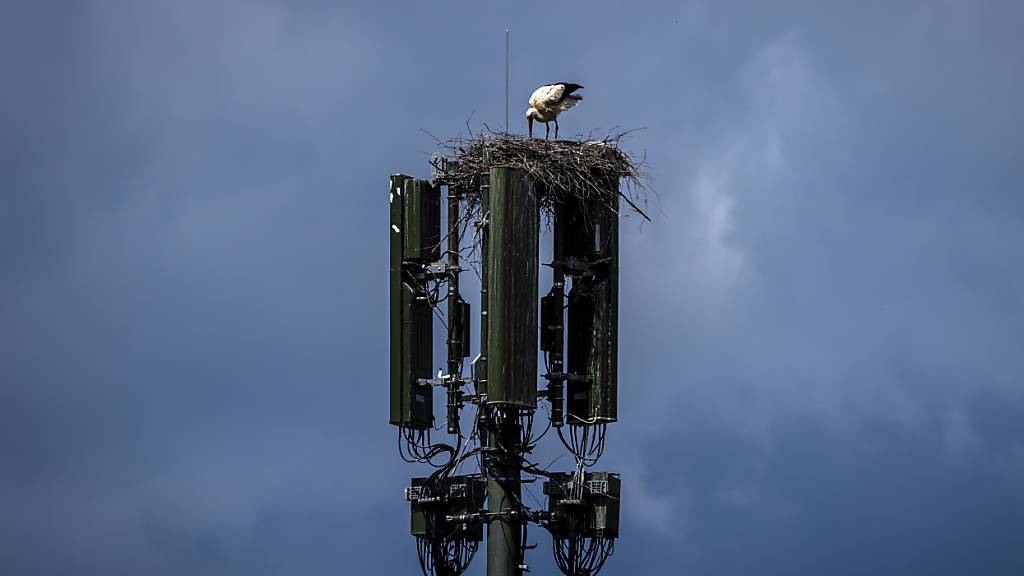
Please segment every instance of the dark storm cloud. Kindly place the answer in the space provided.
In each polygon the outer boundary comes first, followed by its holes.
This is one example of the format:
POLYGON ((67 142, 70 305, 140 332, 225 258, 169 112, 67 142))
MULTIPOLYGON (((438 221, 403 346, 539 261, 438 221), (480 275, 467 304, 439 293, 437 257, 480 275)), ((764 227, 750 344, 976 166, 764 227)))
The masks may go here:
POLYGON ((1009 525, 1024 512, 1024 503, 1010 488, 1022 474, 1020 428, 1009 424, 1021 410, 1024 366, 1014 350, 1020 339, 1022 269, 1011 247, 1020 243, 1019 152, 1002 146, 1017 137, 1021 117, 1007 106, 975 111, 982 100, 1005 101, 1021 90, 1021 77, 1006 60, 1009 29, 954 7, 921 6, 900 15, 900 27, 879 22, 861 57, 879 54, 869 68, 825 30, 798 23, 751 55, 736 76, 742 103, 713 136, 686 150, 680 195, 663 201, 671 223, 636 236, 634 245, 670 266, 652 269, 643 258, 629 268, 646 279, 636 290, 638 301, 664 303, 623 319, 623 335, 635 326, 639 339, 622 364, 650 377, 659 393, 622 399, 630 417, 644 417, 646 462, 673 461, 675 470, 649 464, 643 475, 646 508, 673 511, 659 520, 667 539, 692 546, 655 545, 645 553, 708 573, 820 571, 860 573, 870 570, 896 573, 981 571, 1012 574, 1022 565, 1009 525), (665 317, 666 309, 678 312, 661 330, 643 328, 665 317), (665 377, 658 361, 672 363, 673 375, 665 377), (650 369, 633 359, 646 356, 650 369))
MULTIPOLYGON (((0 73, 5 88, 0 119, 0 495, 0 562, 10 574, 233 574, 416 573, 401 488, 415 469, 399 464, 385 412, 384 178, 396 170, 425 175, 433 141, 418 128, 440 135, 503 122, 500 30, 513 27, 513 130, 521 127, 517 95, 554 78, 585 83, 588 101, 567 117, 562 130, 646 126, 632 144, 647 151, 658 198, 654 226, 624 225, 621 366, 623 421, 614 427, 603 467, 623 471, 625 531, 609 570, 662 573, 1020 573, 1024 469, 1024 364, 1018 350, 1024 323, 1022 149, 1024 65, 1013 5, 921 2, 873 6, 681 4, 640 7, 519 5, 505 9, 431 4, 152 3, 10 3, 0 9, 0 73)), ((529 557, 534 573, 552 573, 546 542, 529 557)))

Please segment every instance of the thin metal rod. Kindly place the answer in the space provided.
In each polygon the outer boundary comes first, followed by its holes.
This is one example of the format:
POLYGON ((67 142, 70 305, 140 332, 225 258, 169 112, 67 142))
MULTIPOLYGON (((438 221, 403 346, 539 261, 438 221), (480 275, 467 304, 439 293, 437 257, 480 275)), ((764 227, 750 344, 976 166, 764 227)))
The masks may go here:
POLYGON ((448 239, 447 262, 455 270, 449 278, 447 300, 448 298, 448 339, 447 343, 448 371, 451 377, 448 388, 447 417, 449 434, 459 434, 459 411, 460 407, 459 394, 461 384, 461 368, 463 356, 465 333, 463 329, 463 301, 459 292, 459 250, 460 246, 459 227, 459 200, 457 192, 452 185, 448 185, 448 239))
POLYGON ((505 128, 506 133, 509 133, 509 64, 510 60, 509 43, 509 38, 510 34, 509 29, 506 29, 505 33, 505 115, 505 128))
MULTIPOLYGON (((552 285, 551 294, 557 296, 558 317, 553 319, 555 323, 559 327, 555 351, 550 351, 551 371, 555 373, 564 373, 565 335, 564 337, 565 271, 563 265, 565 257, 566 230, 568 226, 565 203, 556 203, 554 209, 553 250, 552 285)), ((553 427, 558 428, 564 424, 564 384, 562 380, 549 380, 548 387, 548 398, 551 405, 550 421, 553 427)))

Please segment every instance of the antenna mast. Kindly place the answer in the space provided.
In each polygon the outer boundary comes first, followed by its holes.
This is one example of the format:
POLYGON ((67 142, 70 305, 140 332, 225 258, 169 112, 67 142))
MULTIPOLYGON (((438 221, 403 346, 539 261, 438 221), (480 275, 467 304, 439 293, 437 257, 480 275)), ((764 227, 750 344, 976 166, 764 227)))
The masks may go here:
POLYGON ((509 41, 510 32, 508 28, 505 31, 505 130, 506 134, 509 133, 509 64, 510 60, 509 41))

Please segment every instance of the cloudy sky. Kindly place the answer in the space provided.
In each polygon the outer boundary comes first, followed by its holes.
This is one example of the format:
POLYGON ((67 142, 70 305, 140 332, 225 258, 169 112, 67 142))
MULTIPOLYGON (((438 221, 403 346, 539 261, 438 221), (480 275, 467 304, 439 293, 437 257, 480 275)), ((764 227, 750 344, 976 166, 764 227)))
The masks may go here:
MULTIPOLYGON (((1024 11, 1020 3, 968 1, 584 3, 186 1, 182 2, 0 1, 0 564, 7 575, 294 575, 419 573, 402 488, 420 469, 400 463, 387 417, 387 175, 399 171, 427 177, 432 138, 503 124, 503 30, 512 28, 512 128, 525 132, 524 102, 535 85, 564 79, 585 84, 586 101, 562 120, 562 134, 641 127, 626 146, 645 155, 655 189, 654 224, 623 224, 619 423, 612 428, 602 467, 623 473, 623 533, 608 574, 1024 574, 1024 213, 1024 11)), ((534 530, 533 574, 554 574, 549 543, 534 530)))

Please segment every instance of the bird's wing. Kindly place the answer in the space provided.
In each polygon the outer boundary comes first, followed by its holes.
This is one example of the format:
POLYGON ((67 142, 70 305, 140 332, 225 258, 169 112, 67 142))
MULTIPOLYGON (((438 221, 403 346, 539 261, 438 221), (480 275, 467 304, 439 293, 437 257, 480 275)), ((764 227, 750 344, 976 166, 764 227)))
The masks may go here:
POLYGON ((561 84, 543 85, 533 92, 529 102, 530 106, 537 109, 552 109, 563 96, 565 89, 565 85, 561 84))
POLYGON ((562 82, 563 83, 557 83, 565 88, 561 97, 564 98, 572 94, 578 90, 583 88, 583 86, 578 84, 562 82))
POLYGON ((583 99, 581 95, 565 95, 560 101, 555 104, 555 108, 556 108, 561 112, 568 110, 576 105, 583 99))

